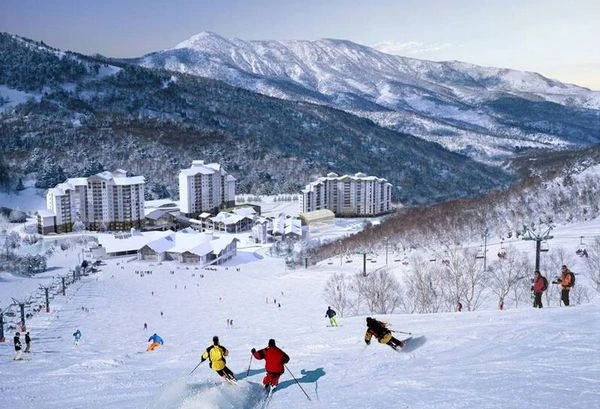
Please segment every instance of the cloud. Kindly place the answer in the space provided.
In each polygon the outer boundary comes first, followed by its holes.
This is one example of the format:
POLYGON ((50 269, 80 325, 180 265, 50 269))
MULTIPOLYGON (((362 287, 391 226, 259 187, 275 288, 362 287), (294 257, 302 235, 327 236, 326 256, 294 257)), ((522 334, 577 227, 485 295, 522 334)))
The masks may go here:
POLYGON ((456 45, 452 43, 435 43, 427 44, 415 41, 403 42, 383 41, 372 46, 372 47, 382 52, 390 54, 400 55, 426 53, 434 53, 452 47, 456 47, 456 45))

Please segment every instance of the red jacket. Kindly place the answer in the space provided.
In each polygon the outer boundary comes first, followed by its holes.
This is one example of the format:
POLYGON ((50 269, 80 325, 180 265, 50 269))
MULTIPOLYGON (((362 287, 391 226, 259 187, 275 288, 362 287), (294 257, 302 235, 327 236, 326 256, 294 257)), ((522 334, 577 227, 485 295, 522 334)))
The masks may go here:
POLYGON ((539 277, 535 278, 532 287, 532 289, 534 293, 543 293, 544 289, 544 285, 542 276, 540 275, 539 277))
POLYGON ((266 372, 271 373, 277 373, 282 374, 284 371, 284 364, 289 363, 289 356, 284 352, 276 346, 268 347, 257 351, 252 354, 258 360, 265 359, 265 368, 266 372))

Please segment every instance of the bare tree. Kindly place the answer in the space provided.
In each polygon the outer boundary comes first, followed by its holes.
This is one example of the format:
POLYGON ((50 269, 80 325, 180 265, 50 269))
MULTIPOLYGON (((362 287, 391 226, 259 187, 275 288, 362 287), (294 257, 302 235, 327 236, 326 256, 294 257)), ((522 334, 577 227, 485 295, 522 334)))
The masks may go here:
POLYGON ((407 285, 404 289, 405 296, 402 298, 401 302, 406 312, 416 312, 421 313, 438 312, 441 308, 442 301, 441 290, 435 283, 439 283, 439 277, 435 268, 430 267, 429 262, 420 257, 416 256, 411 258, 412 271, 408 275, 406 281, 407 285))
POLYGON ((401 298, 401 290, 399 282, 390 274, 387 268, 383 268, 370 274, 367 279, 371 280, 371 284, 368 288, 372 291, 369 297, 374 298, 375 313, 386 314, 392 313, 400 304, 401 298))
POLYGON ((488 279, 488 288, 501 299, 505 299, 512 292, 515 303, 516 308, 519 302, 523 297, 524 293, 524 288, 523 283, 530 283, 525 279, 529 276, 528 265, 529 261, 526 255, 518 251, 513 247, 508 247, 506 258, 497 260, 489 264, 487 275, 488 279))
POLYGON ((586 260, 587 272, 589 278, 593 281, 596 286, 596 291, 600 291, 600 237, 595 237, 595 238, 591 245, 586 248, 587 254, 586 260))
POLYGON ((341 317, 343 317, 345 312, 351 303, 351 286, 348 279, 342 274, 336 273, 330 277, 326 284, 324 292, 325 298, 328 303, 335 308, 341 317))

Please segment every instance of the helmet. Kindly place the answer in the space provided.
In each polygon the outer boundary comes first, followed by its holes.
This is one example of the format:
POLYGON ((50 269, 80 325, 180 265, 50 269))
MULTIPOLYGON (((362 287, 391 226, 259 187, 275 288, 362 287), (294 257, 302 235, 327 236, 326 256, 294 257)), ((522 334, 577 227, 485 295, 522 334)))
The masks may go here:
POLYGON ((277 344, 275 344, 275 340, 273 339, 269 339, 268 344, 269 347, 273 347, 277 344))
POLYGON ((219 340, 218 336, 213 336, 213 340, 212 338, 214 344, 217 345, 219 344, 219 340))

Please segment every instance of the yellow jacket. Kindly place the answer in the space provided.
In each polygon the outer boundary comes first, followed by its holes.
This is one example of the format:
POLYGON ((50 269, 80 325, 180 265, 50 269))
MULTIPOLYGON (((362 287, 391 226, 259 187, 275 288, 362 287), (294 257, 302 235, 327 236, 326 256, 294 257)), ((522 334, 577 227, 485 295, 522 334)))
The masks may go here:
POLYGON ((222 370, 226 366, 226 362, 225 357, 228 356, 228 350, 224 347, 220 345, 212 345, 208 347, 201 357, 202 362, 207 359, 209 359, 209 364, 210 368, 216 371, 222 370))

